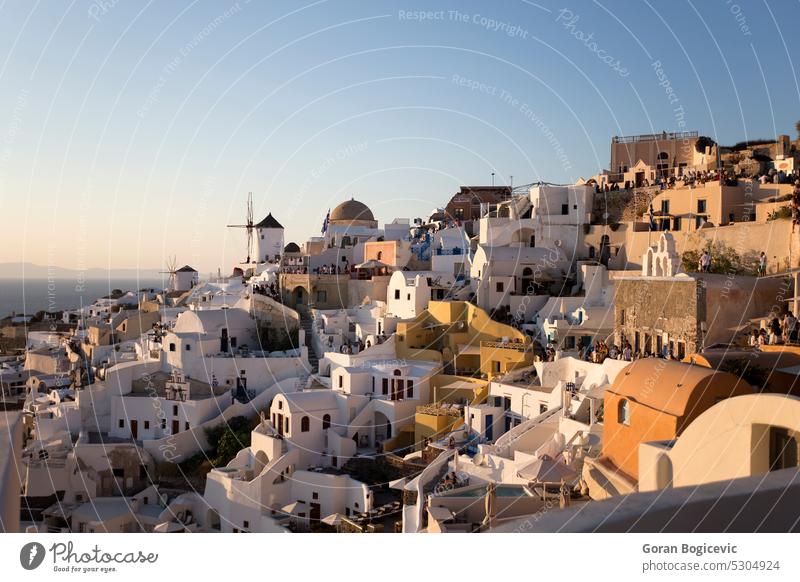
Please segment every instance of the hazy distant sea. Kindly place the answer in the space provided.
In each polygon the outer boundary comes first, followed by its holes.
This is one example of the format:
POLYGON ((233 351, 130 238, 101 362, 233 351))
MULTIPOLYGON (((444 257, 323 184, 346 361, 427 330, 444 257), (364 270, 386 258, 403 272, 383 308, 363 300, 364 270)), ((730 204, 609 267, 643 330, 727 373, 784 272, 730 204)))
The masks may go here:
POLYGON ((41 310, 50 311, 58 311, 68 309, 74 309, 92 302, 97 298, 109 295, 112 289, 121 289, 125 291, 133 291, 145 288, 162 288, 164 284, 161 279, 87 279, 81 282, 75 279, 34 279, 26 278, 24 281, 20 279, 0 279, 0 318, 10 315, 12 311, 18 314, 24 313, 32 315, 41 310))

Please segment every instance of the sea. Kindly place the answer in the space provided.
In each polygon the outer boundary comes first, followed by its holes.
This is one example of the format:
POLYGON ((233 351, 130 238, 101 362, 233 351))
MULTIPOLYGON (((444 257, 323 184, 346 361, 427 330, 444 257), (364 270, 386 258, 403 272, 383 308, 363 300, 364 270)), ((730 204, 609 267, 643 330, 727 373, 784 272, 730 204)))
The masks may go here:
POLYGON ((24 278, 26 279, 0 279, 0 318, 16 313, 33 315, 38 311, 54 312, 78 308, 91 303, 97 298, 109 295, 112 290, 135 291, 146 288, 163 289, 165 282, 160 279, 49 279, 24 278))

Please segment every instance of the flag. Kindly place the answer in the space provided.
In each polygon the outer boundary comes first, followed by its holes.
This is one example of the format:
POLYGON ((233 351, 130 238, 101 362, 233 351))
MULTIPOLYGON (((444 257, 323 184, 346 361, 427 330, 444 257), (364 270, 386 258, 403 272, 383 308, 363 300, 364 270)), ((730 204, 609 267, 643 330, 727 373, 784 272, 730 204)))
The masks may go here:
POLYGON ((323 223, 322 230, 321 229, 322 234, 325 234, 328 228, 330 217, 330 209, 329 209, 323 223))
POLYGON ((652 204, 650 204, 649 209, 649 227, 651 231, 655 231, 656 230, 656 226, 654 216, 654 212, 652 204))

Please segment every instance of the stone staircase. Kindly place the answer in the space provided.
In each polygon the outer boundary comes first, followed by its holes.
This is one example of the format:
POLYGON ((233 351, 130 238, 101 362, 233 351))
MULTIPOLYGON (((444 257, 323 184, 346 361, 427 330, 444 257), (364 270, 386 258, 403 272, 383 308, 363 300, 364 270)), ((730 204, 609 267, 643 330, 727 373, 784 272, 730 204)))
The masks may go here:
POLYGON ((318 373, 319 367, 319 359, 313 348, 312 335, 312 321, 311 316, 306 313, 301 313, 300 324, 301 329, 304 330, 306 346, 308 347, 308 358, 310 366, 309 370, 309 374, 314 374, 318 373))

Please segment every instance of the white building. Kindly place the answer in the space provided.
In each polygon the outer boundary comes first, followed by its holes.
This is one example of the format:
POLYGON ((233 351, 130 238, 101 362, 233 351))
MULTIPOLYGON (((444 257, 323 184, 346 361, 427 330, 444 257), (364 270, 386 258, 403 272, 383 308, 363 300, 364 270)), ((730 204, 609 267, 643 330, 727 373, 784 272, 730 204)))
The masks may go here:
POLYGON ((503 307, 509 308, 512 313, 520 313, 527 316, 535 304, 534 296, 551 283, 563 280, 570 269, 570 263, 562 250, 557 247, 538 246, 534 247, 524 246, 517 247, 505 246, 494 247, 479 245, 474 256, 471 275, 476 292, 478 306, 488 311, 503 307))
POLYGON ((416 407, 428 403, 430 398, 430 378, 439 371, 439 365, 429 362, 403 362, 395 360, 366 360, 355 366, 335 365, 331 367, 330 389, 310 390, 277 396, 270 407, 270 420, 277 433, 297 449, 301 466, 339 466, 358 451, 366 453, 373 452, 384 442, 394 438, 404 427, 413 426, 416 407))
POLYGON ((579 357, 576 350, 580 341, 585 348, 596 341, 606 341, 614 332, 614 285, 608 271, 604 266, 594 263, 579 263, 577 295, 560 297, 550 297, 533 317, 531 327, 535 337, 543 344, 553 344, 557 350, 579 357))
POLYGON ((420 271, 395 271, 390 278, 387 295, 387 315, 401 319, 409 319, 415 317, 427 309, 430 300, 443 300, 452 296, 466 287, 461 283, 456 284, 456 277, 446 272, 420 271))
POLYGON ((567 186, 537 185, 531 188, 530 193, 532 227, 536 234, 536 246, 558 247, 569 257, 578 256, 578 243, 582 238, 583 225, 590 224, 594 193, 593 185, 571 185, 567 186))
POLYGON ((396 318, 387 315, 386 304, 382 301, 372 301, 349 309, 323 310, 314 310, 312 325, 312 344, 316 354, 321 357, 327 352, 340 352, 343 346, 349 346, 355 354, 359 352, 358 346, 362 343, 365 347, 377 345, 384 335, 389 335, 394 332, 396 325, 396 318))
MULTIPOLYGON (((210 516, 206 519, 223 532, 262 532, 279 531, 290 522, 307 526, 310 521, 318 521, 336 512, 348 516, 353 513, 368 511, 372 508, 372 494, 366 485, 346 475, 320 472, 317 468, 306 470, 301 459, 301 448, 295 446, 276 431, 271 421, 265 419, 251 432, 251 446, 240 451, 226 467, 214 469, 208 474, 204 497, 210 516)), ((328 396, 315 394, 329 392, 324 390, 309 393, 299 401, 311 410, 306 410, 306 417, 319 416, 316 423, 321 423, 326 413, 332 416, 337 413, 328 396)), ((299 438, 304 435, 301 417, 292 416, 282 418, 281 426, 289 419, 289 433, 296 434, 297 442, 313 443, 299 438)), ((278 396, 275 400, 281 403, 282 411, 291 413, 289 401, 278 396)))
POLYGON ((109 433, 110 437, 129 438, 139 441, 156 440, 169 436, 173 436, 197 426, 217 416, 232 404, 234 393, 230 386, 213 386, 206 383, 184 377, 180 372, 175 371, 170 374, 163 372, 150 373, 133 380, 126 390, 121 390, 110 400, 110 410, 111 422, 109 433))
POLYGON ((259 344, 255 321, 248 312, 242 309, 225 309, 186 311, 180 314, 173 329, 162 338, 160 355, 164 371, 180 370, 189 378, 230 388, 238 386, 243 389, 258 392, 277 381, 292 375, 300 377, 308 374, 307 351, 301 331, 299 348, 283 352, 264 352, 259 344))
POLYGON ((469 279, 472 257, 469 238, 462 226, 441 229, 435 233, 431 245, 431 271, 445 273, 453 277, 461 279, 469 279))
MULTIPOLYGON (((602 431, 602 405, 605 389, 628 363, 609 359, 602 364, 594 364, 564 357, 557 362, 540 362, 535 365, 536 374, 530 369, 516 371, 491 383, 489 397, 485 404, 465 408, 467 431, 463 427, 450 434, 457 443, 477 443, 477 455, 443 453, 418 476, 404 485, 405 490, 418 493, 416 503, 405 506, 403 513, 403 532, 423 531, 423 505, 429 508, 427 531, 455 531, 458 522, 472 521, 471 527, 480 525, 485 516, 475 517, 475 503, 462 503, 471 490, 491 483, 509 485, 511 494, 524 498, 518 509, 503 514, 509 517, 516 511, 533 514, 546 506, 528 487, 532 480, 530 471, 543 463, 555 463, 569 485, 578 484, 584 459, 600 454, 602 431), (442 474, 456 475, 455 482, 443 489, 439 484, 442 474)), ((445 437, 438 445, 443 447, 450 437, 445 437)))

